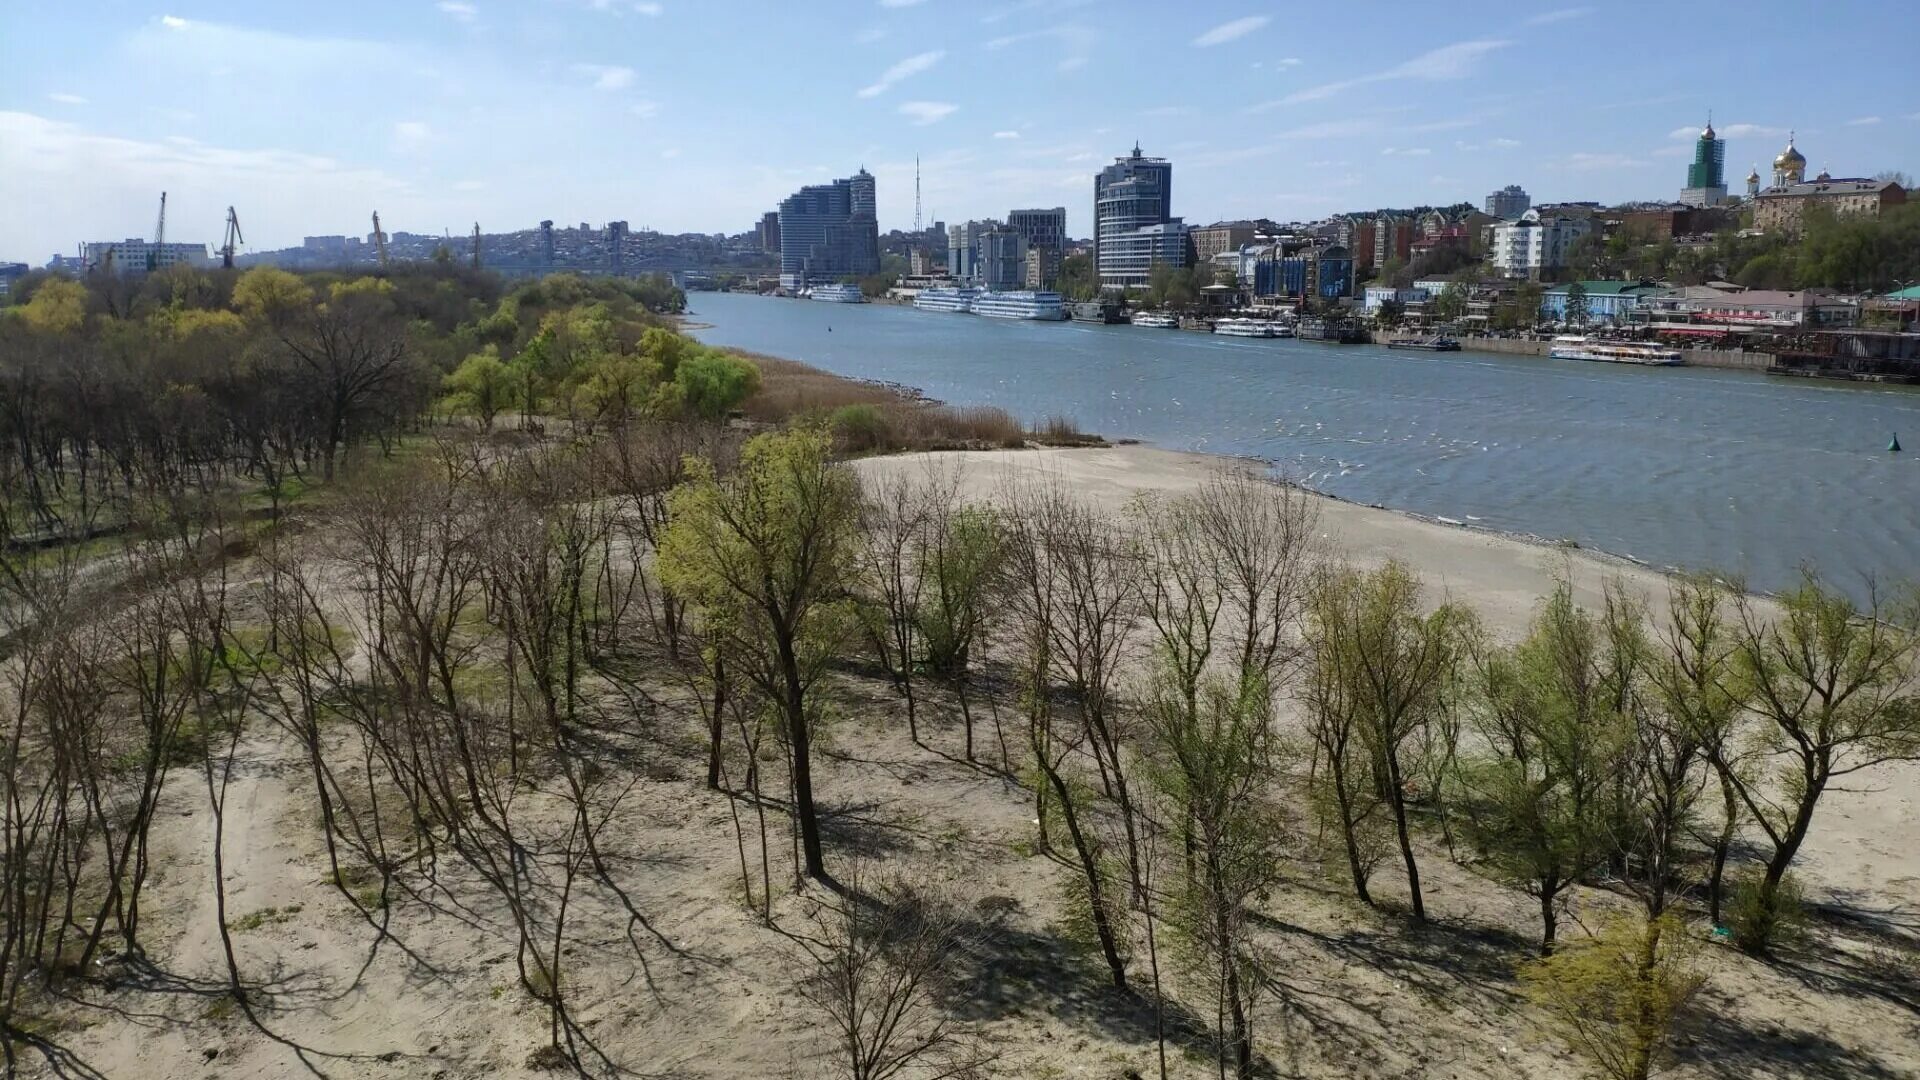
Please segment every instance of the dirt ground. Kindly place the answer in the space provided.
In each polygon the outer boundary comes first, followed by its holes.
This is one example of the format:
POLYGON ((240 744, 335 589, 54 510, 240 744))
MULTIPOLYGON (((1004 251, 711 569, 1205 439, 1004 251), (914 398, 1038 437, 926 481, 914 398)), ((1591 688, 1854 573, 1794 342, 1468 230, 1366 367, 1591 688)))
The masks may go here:
MULTIPOLYGON (((146 901, 153 968, 63 1007, 62 1056, 50 1063, 28 1050, 28 1073, 183 1080, 202 1077, 536 1077, 528 1056, 547 1041, 547 1011, 519 987, 504 915, 448 861, 436 892, 394 901, 385 938, 358 906, 330 886, 315 797, 295 746, 266 724, 245 742, 229 797, 225 845, 229 908, 243 978, 255 989, 257 1025, 222 995, 225 976, 211 889, 211 823, 197 775, 175 776, 156 833, 158 869, 146 901)), ((837 714, 816 772, 830 866, 845 867, 857 852, 871 874, 905 870, 940 883, 986 936, 945 1006, 1000 1052, 992 1076, 1102 1078, 1156 1074, 1153 998, 1118 994, 1063 926, 1065 867, 1033 851, 1032 799, 1002 770, 991 712, 982 708, 979 763, 964 761, 954 704, 936 696, 924 709, 923 746, 909 740, 898 701, 883 681, 849 670, 834 681, 837 714)), ((608 860, 653 929, 629 934, 619 911, 583 911, 569 957, 578 1019, 606 1057, 630 1075, 656 1077, 807 1077, 831 1075, 821 1018, 792 993, 805 898, 794 896, 784 815, 770 814, 776 929, 762 925, 743 903, 735 811, 758 860, 751 808, 705 788, 698 721, 670 705, 633 714, 626 736, 638 778, 602 836, 608 860)), ((1279 975, 1254 1015, 1259 1048, 1277 1076, 1567 1079, 1575 1064, 1532 1029, 1511 975, 1538 933, 1531 900, 1451 862, 1435 841, 1424 850, 1430 926, 1357 905, 1302 839, 1259 920, 1279 975)), ((1684 1035, 1676 1077, 1920 1077, 1920 770, 1910 765, 1861 776, 1822 805, 1801 869, 1817 916, 1806 937, 1766 964, 1710 945, 1700 1014, 1684 1035)), ((1322 508, 1329 540, 1358 563, 1399 556, 1504 634, 1517 634, 1556 571, 1571 572, 1582 600, 1593 603, 1607 574, 1658 596, 1660 577, 1637 567, 1332 501, 1322 508)), ((1176 492, 1200 482, 1217 461, 1137 447, 968 455, 968 494, 990 499, 1008 470, 1059 475, 1078 492, 1117 508, 1142 491, 1176 492)), ((1170 1015, 1174 1075, 1213 1076, 1206 1015, 1170 1015)), ((1375 880, 1389 909, 1404 904, 1402 879, 1387 865, 1375 880)), ((1588 921, 1617 900, 1583 892, 1574 911, 1588 921)), ((911 456, 863 462, 867 470, 917 469, 911 456)), ((1131 967, 1144 986, 1144 951, 1131 967)))

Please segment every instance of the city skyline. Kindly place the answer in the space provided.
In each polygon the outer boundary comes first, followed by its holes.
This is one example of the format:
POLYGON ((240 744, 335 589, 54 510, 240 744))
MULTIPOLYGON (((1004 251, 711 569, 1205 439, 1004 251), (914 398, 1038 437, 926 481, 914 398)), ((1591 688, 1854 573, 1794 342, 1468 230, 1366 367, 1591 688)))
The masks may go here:
POLYGON ((1733 177, 1768 165, 1794 129, 1811 168, 1852 176, 1920 165, 1920 77, 1900 74, 1907 50, 1872 19, 1791 17, 1785 3, 1752 4, 1741 20, 1698 28, 1724 46, 1674 62, 1683 45, 1649 47, 1646 23, 1575 5, 1518 16, 1491 5, 1352 16, 1249 3, 1197 13, 1144 4, 1102 8, 1067 0, 997 4, 963 12, 910 0, 788 6, 587 0, 346 3, 295 14, 219 0, 155 7, 105 0, 77 18, 70 5, 34 4, 1 15, 0 162, 12 197, 0 202, 0 257, 39 262, 82 241, 151 235, 159 191, 170 191, 168 238, 216 243, 228 204, 238 208, 252 250, 298 244, 302 235, 366 234, 374 209, 391 231, 507 232, 550 220, 624 221, 669 232, 741 233, 792 191, 866 168, 877 178, 879 230, 912 227, 915 153, 920 156, 925 221, 1002 217, 1009 206, 1067 206, 1070 235, 1092 236, 1091 176, 1135 144, 1179 167, 1172 214, 1194 224, 1237 218, 1315 219, 1337 211, 1469 201, 1516 182, 1540 201, 1674 199, 1710 110, 1733 177), (790 64, 806 66, 805 93, 792 91, 790 64))

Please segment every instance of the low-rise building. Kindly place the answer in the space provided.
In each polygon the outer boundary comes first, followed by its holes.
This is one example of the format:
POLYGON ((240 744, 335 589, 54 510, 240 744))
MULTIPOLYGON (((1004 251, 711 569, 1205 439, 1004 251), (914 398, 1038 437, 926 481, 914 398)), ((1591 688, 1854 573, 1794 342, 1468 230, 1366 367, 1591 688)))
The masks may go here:
POLYGON ((1403 309, 1412 304, 1425 304, 1430 298, 1429 291, 1418 286, 1407 288, 1368 285, 1363 291, 1363 308, 1369 315, 1378 313, 1382 307, 1390 303, 1397 304, 1403 309))
POLYGON ((1540 312, 1543 319, 1555 322, 1568 322, 1570 301, 1576 284, 1584 294, 1587 325, 1621 325, 1630 321, 1645 299, 1663 291, 1660 286, 1643 282, 1588 280, 1554 286, 1543 293, 1540 312))
POLYGON ((169 242, 158 244, 139 238, 130 238, 120 242, 90 242, 84 245, 84 260, 89 270, 110 268, 119 274, 140 274, 177 266, 206 267, 212 264, 206 244, 178 243, 169 242))
POLYGON ((1799 290, 1733 290, 1704 286, 1692 286, 1655 293, 1645 301, 1648 316, 1657 330, 1663 324, 1682 324, 1734 330, 1762 331, 1798 328, 1840 328, 1857 324, 1859 305, 1827 293, 1799 290))
POLYGON ((1839 216, 1855 214, 1879 215, 1892 206, 1907 202, 1907 191, 1895 181, 1858 178, 1833 178, 1823 172, 1810 181, 1767 188, 1758 192, 1753 201, 1753 227, 1766 232, 1799 233, 1809 208, 1818 207, 1839 216))
POLYGON ((1223 253, 1234 252, 1254 241, 1256 234, 1256 225, 1253 221, 1240 220, 1218 222, 1204 226, 1197 226, 1189 230, 1196 261, 1205 262, 1223 253))

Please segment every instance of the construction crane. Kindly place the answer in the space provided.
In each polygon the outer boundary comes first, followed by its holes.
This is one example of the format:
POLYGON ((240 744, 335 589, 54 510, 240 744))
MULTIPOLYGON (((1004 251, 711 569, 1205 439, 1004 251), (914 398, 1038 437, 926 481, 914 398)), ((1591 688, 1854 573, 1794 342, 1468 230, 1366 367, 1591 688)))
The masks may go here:
POLYGON ((383 270, 388 264, 388 255, 384 233, 382 232, 378 212, 374 211, 372 215, 373 234, 377 252, 378 264, 383 270))
POLYGON ((160 196, 159 211, 152 246, 149 251, 147 261, 147 270, 151 272, 157 268, 159 264, 160 252, 164 244, 167 193, 163 191, 160 196))
POLYGON ((221 250, 223 268, 231 270, 234 266, 234 260, 237 247, 244 242, 234 206, 230 206, 228 210, 224 240, 221 250))
POLYGON ((472 235, 471 252, 471 267, 477 271, 481 266, 481 231, 479 223, 475 222, 472 235))

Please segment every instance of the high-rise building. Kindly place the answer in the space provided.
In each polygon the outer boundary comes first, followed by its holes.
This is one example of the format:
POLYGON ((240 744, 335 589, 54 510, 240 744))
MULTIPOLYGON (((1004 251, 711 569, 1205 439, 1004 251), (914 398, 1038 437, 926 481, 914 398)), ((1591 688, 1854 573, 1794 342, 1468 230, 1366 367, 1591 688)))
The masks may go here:
POLYGON ((1374 223, 1374 240, 1373 263, 1374 267, 1383 267, 1390 261, 1398 259, 1403 265, 1410 260, 1415 228, 1412 219, 1396 215, 1381 215, 1374 223))
POLYGON ((980 236, 1002 225, 994 219, 963 221, 948 228, 947 263, 949 276, 960 281, 974 281, 979 277, 980 236))
POLYGON ((1026 237, 1007 225, 986 230, 978 234, 974 281, 982 288, 993 291, 1007 291, 1022 288, 1025 276, 1027 248, 1026 237))
POLYGON ((1486 196, 1484 206, 1485 212, 1495 218, 1506 221, 1518 220, 1531 206, 1530 197, 1525 190, 1518 185, 1509 185, 1486 196))
POLYGON ((1047 209, 1016 209, 1009 212, 1007 226, 1022 235, 1029 248, 1046 247, 1058 251, 1063 250, 1067 244, 1066 221, 1066 211, 1063 206, 1047 209))
POLYGON ((1164 159, 1143 156, 1137 143, 1130 157, 1119 158, 1095 176, 1094 238, 1096 270, 1102 287, 1121 289, 1147 286, 1153 263, 1162 262, 1177 268, 1184 267, 1187 244, 1184 225, 1171 215, 1171 164, 1164 159))
POLYGON ((1718 136, 1709 122, 1698 137, 1693 161, 1689 166, 1685 188, 1680 193, 1679 201, 1686 205, 1704 207, 1721 205, 1727 201, 1727 190, 1724 177, 1725 141, 1718 136))
POLYGON ((835 283, 844 277, 862 277, 879 272, 879 253, 874 178, 863 169, 854 176, 824 184, 804 187, 781 203, 778 211, 782 287, 795 291, 813 284, 835 283))
POLYGON ((770 211, 763 214, 756 227, 756 237, 762 252, 776 254, 780 252, 780 226, 778 211, 770 211))
POLYGON ((1494 236, 1489 256, 1489 264, 1506 277, 1541 279, 1550 278, 1567 265, 1567 258, 1575 241, 1591 232, 1594 224, 1590 218, 1554 215, 1543 216, 1538 208, 1532 208, 1517 222, 1500 224, 1493 227, 1494 236))
POLYGON ((1024 286, 1029 289, 1051 291, 1057 287, 1062 261, 1061 249, 1044 246, 1029 246, 1026 255, 1024 286))

